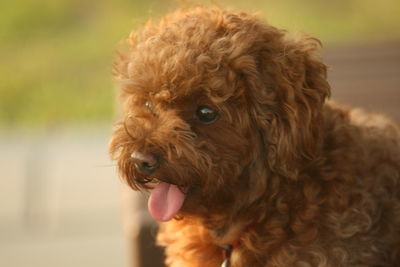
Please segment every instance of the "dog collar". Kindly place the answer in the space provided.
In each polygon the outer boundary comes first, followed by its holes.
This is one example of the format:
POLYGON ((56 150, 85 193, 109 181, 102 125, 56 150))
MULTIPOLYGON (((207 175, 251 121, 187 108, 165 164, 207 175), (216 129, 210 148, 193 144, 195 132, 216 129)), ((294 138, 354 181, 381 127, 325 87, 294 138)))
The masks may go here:
POLYGON ((236 248, 239 244, 240 243, 239 240, 236 240, 231 244, 218 246, 222 249, 223 262, 221 265, 221 267, 229 267, 230 265, 230 260, 231 254, 234 248, 236 248))
POLYGON ((254 224, 252 223, 251 223, 246 226, 241 234, 238 239, 234 240, 231 244, 222 245, 218 246, 222 249, 222 253, 223 261, 221 265, 221 267, 230 267, 231 265, 231 257, 232 251, 240 245, 240 240, 243 234, 243 233, 248 232, 248 230, 252 228, 254 224))

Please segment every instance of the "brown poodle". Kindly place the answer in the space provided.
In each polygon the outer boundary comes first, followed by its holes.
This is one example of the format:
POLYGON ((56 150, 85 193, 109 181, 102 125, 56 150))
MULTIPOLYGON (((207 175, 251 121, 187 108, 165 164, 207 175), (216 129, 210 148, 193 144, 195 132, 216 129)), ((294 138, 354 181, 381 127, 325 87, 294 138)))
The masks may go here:
POLYGON ((224 266, 303 266, 400 266, 400 130, 396 123, 383 116, 341 107, 324 100, 331 94, 326 78, 326 67, 316 55, 320 46, 319 40, 309 37, 289 38, 285 32, 267 24, 253 15, 212 8, 197 7, 180 10, 167 16, 157 23, 148 23, 144 28, 128 37, 130 48, 114 65, 115 75, 121 87, 121 101, 125 117, 116 125, 110 145, 110 152, 118 164, 120 174, 133 189, 151 191, 148 206, 151 216, 162 222, 158 236, 159 244, 166 247, 167 266, 224 266))

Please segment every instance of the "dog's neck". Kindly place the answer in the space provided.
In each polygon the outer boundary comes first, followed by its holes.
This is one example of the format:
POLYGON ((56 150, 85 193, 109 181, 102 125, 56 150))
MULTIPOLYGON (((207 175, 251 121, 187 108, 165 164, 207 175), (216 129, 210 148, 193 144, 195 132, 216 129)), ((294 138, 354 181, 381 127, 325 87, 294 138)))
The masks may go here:
POLYGON ((242 235, 249 227, 251 223, 243 221, 239 221, 237 222, 233 222, 220 228, 210 229, 210 233, 212 237, 215 244, 219 246, 233 244, 239 240, 242 235))
MULTIPOLYGON (((215 244, 219 246, 232 244, 239 240, 242 235, 248 230, 250 225, 254 225, 259 218, 255 218, 253 207, 255 203, 260 201, 261 195, 256 198, 252 195, 244 195, 239 198, 233 198, 233 202, 231 206, 226 208, 226 213, 208 217, 202 222, 209 230, 215 244)), ((241 176, 240 183, 235 186, 242 190, 246 187, 248 192, 256 192, 252 189, 251 180, 248 176, 254 175, 251 170, 251 166, 247 166, 244 170, 241 176)))

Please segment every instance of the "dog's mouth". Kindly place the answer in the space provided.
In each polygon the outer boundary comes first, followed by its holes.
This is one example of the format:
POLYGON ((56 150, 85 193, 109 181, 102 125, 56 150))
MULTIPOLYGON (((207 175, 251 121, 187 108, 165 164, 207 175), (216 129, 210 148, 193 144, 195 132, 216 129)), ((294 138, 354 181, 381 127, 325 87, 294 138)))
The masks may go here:
POLYGON ((148 209, 151 215, 155 220, 160 221, 168 221, 175 217, 179 211, 182 207, 186 197, 187 189, 176 185, 165 182, 158 182, 152 190, 148 202, 148 209))

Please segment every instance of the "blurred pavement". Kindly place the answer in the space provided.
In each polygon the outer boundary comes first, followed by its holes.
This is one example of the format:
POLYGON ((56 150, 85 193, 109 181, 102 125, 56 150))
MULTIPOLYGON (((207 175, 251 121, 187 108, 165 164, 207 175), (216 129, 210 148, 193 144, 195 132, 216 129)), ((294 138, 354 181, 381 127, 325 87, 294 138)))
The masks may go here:
POLYGON ((121 228, 120 199, 120 184, 112 164, 107 155, 107 144, 111 126, 88 129, 80 128, 58 129, 44 134, 32 134, 20 132, 0 133, 0 164, 1 168, 0 191, 0 266, 19 267, 33 266, 42 267, 61 267, 98 266, 111 267, 126 266, 126 250, 121 228))

